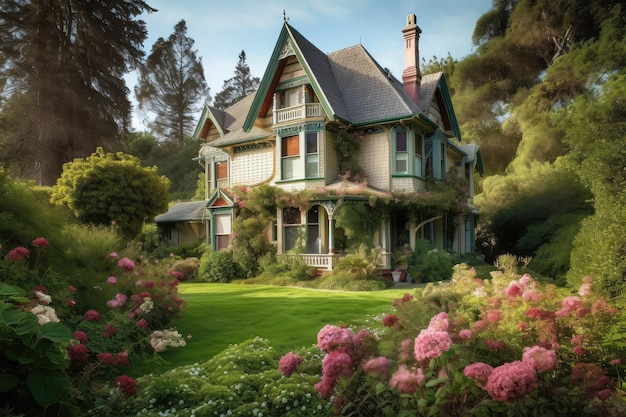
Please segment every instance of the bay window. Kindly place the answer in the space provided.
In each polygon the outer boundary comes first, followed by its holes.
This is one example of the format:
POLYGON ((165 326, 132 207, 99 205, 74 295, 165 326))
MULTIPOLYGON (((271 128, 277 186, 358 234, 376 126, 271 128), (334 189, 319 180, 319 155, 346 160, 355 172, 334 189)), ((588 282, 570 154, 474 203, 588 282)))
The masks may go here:
POLYGON ((299 136, 295 135, 281 138, 281 161, 282 179, 286 180, 300 177, 302 175, 298 175, 300 171, 299 166, 300 157, 299 136))

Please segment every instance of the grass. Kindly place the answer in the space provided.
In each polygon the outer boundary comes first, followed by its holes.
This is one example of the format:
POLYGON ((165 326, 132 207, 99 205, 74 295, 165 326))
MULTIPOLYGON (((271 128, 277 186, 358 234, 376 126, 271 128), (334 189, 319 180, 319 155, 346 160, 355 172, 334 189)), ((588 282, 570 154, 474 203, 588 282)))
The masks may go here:
MULTIPOLYGON (((236 344, 257 336, 267 339, 281 354, 300 347, 315 344, 318 331, 325 325, 345 323, 351 325, 363 324, 367 316, 377 315, 390 310, 392 300, 413 291, 409 288, 362 292, 349 292, 253 285, 194 283, 182 283, 179 287, 179 293, 187 302, 180 320, 172 323, 182 335, 193 335, 186 347, 166 352, 161 356, 169 363, 158 365, 164 369, 205 361, 232 344, 236 344)), ((151 364, 149 369, 134 369, 132 373, 154 372, 156 364, 151 364)))

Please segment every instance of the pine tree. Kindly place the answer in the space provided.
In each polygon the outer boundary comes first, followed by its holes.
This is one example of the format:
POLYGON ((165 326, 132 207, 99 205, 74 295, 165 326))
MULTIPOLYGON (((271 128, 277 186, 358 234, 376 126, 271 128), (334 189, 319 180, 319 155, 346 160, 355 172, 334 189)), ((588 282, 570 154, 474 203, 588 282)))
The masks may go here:
POLYGON ((252 77, 250 70, 246 62, 246 56, 243 49, 239 55, 239 60, 235 69, 235 74, 232 78, 225 80, 221 91, 215 96, 214 106, 220 109, 225 109, 252 93, 258 88, 260 81, 259 77, 252 77))
POLYGON ((98 145, 109 146, 118 142, 125 133, 130 123, 130 103, 123 75, 138 63, 143 54, 142 46, 147 34, 144 22, 135 18, 143 13, 155 11, 142 0, 113 0, 105 2, 95 2, 88 0, 0 0, 0 54, 8 61, 1 69, 0 79, 7 80, 4 93, 9 99, 3 107, 1 159, 8 164, 21 164, 39 172, 31 176, 46 184, 53 184, 61 172, 63 163, 91 153, 98 145))
POLYGON ((149 125, 156 135, 178 144, 182 144, 186 135, 190 135, 194 127, 194 113, 200 110, 196 104, 208 95, 208 90, 201 61, 196 55, 198 51, 192 49, 194 40, 186 36, 187 31, 186 22, 182 20, 174 26, 174 31, 167 40, 160 38, 155 42, 145 64, 141 67, 139 83, 135 88, 135 92, 139 105, 139 109, 147 110, 155 115, 149 125))

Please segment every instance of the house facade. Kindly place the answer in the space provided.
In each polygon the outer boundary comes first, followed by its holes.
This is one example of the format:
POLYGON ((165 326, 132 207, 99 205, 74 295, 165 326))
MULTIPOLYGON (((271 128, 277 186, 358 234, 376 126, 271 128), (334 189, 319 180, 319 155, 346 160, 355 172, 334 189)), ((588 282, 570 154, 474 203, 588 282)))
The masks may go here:
POLYGON ((332 270, 344 233, 335 222, 335 214, 348 204, 371 204, 373 198, 386 203, 386 208, 368 231, 371 244, 382 248, 384 268, 391 268, 391 252, 422 237, 449 251, 464 253, 474 251, 474 226, 477 213, 471 204, 473 176, 483 171, 479 148, 472 144, 463 145, 444 75, 439 73, 422 76, 419 69, 419 28, 412 13, 402 29, 404 49, 404 70, 400 81, 378 64, 361 44, 325 54, 285 21, 257 92, 243 99, 226 110, 205 107, 193 136, 203 142, 198 159, 204 164, 206 177, 206 241, 215 249, 223 249, 231 245, 232 223, 237 213, 237 205, 230 190, 237 186, 254 187, 267 184, 294 194, 313 192, 317 197, 304 209, 295 206, 277 208, 270 239, 280 253, 289 252, 299 245, 298 252, 309 265, 332 270), (394 206, 394 196, 429 196, 430 185, 447 181, 451 175, 463 178, 467 183, 464 208, 458 212, 425 210, 394 206), (359 167, 351 172, 345 167, 359 167), (346 146, 358 142, 358 147, 346 146))

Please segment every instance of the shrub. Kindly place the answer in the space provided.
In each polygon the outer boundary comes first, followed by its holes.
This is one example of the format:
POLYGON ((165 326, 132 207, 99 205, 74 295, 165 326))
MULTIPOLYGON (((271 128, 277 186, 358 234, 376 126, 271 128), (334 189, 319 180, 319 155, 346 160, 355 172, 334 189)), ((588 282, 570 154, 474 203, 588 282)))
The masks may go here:
POLYGON ((241 278, 242 274, 241 268, 233 257, 233 252, 229 249, 215 251, 213 250, 208 250, 202 255, 199 266, 197 280, 204 282, 230 282, 234 279, 241 278))
POLYGON ((335 273, 342 274, 340 273, 346 272, 350 274, 354 280, 366 280, 381 277, 381 272, 378 267, 381 252, 380 249, 368 249, 367 245, 361 245, 355 252, 347 254, 347 255, 339 259, 334 269, 335 273))
POLYGON ((408 264, 407 271, 412 277, 421 279, 422 282, 427 282, 445 280, 451 278, 453 263, 451 257, 446 251, 434 246, 428 241, 423 239, 416 240, 414 250, 407 255, 407 260, 408 264))
MULTIPOLYGON (((407 294, 393 302, 394 314, 383 317, 383 326, 359 331, 327 325, 318 333, 318 346, 327 353, 323 361, 322 375, 315 386, 322 397, 334 397, 334 415, 371 415, 428 416, 473 415, 479 416, 544 415, 620 416, 626 414, 626 404, 622 394, 624 367, 621 359, 626 352, 623 343, 617 341, 616 335, 624 329, 624 316, 595 290, 595 284, 587 276, 576 295, 550 284, 542 284, 526 274, 522 276, 495 272, 490 280, 477 279, 472 269, 457 268, 453 281, 446 285, 429 285, 415 296, 407 294), (368 337, 357 337, 362 333, 379 335, 370 344, 362 342, 368 337)), ((298 365, 298 371, 302 373, 303 364, 298 365)))

